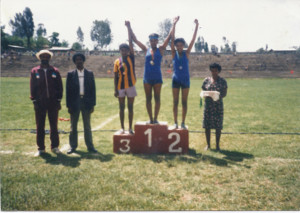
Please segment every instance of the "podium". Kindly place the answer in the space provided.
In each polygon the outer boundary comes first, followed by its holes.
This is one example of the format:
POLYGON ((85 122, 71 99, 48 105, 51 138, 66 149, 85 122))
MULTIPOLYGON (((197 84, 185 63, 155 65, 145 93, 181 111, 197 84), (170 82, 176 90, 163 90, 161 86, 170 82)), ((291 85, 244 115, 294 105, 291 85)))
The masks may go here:
POLYGON ((134 127, 135 134, 130 134, 126 131, 124 135, 119 131, 113 134, 113 149, 114 153, 121 154, 178 154, 187 154, 189 147, 189 134, 188 130, 184 129, 172 129, 168 127, 167 122, 161 122, 158 124, 146 124, 146 122, 137 122, 134 127))

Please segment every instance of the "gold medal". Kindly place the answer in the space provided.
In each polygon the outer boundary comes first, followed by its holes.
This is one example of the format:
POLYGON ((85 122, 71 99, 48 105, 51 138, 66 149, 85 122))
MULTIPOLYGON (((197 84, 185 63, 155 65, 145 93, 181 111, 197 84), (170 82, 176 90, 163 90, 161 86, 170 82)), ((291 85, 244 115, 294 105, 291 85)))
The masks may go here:
POLYGON ((152 49, 151 48, 151 53, 152 61, 151 59, 150 63, 153 67, 154 63, 154 53, 152 49))

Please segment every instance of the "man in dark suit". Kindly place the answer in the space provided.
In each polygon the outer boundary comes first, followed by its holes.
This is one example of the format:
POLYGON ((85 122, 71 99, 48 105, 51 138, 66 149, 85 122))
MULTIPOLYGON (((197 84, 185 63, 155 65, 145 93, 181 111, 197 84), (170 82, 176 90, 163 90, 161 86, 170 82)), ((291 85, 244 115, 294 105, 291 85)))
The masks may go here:
POLYGON ((73 57, 73 61, 76 65, 76 69, 72 71, 68 72, 66 84, 66 99, 68 110, 70 114, 71 118, 71 131, 69 137, 70 149, 66 152, 69 154, 75 152, 78 145, 78 138, 77 125, 79 117, 80 111, 82 114, 83 121, 84 127, 84 137, 85 141, 88 151, 93 153, 97 153, 97 151, 94 147, 92 137, 91 127, 90 120, 91 114, 94 110, 94 106, 96 105, 96 95, 95 82, 93 72, 89 71, 84 68, 85 56, 80 53, 76 53, 73 57))
POLYGON ((45 145, 44 141, 45 137, 45 123, 47 112, 50 125, 50 131, 51 149, 53 153, 58 154, 62 154, 58 148, 59 144, 59 138, 57 125, 58 121, 58 113, 61 108, 60 102, 63 95, 63 91, 62 80, 58 69, 50 65, 49 62, 53 55, 53 53, 47 50, 42 50, 35 55, 40 60, 41 64, 38 66, 33 68, 31 72, 30 85, 30 91, 31 95, 30 97, 34 104, 35 116, 37 132, 37 141, 38 151, 34 156, 39 156, 45 153, 45 145))

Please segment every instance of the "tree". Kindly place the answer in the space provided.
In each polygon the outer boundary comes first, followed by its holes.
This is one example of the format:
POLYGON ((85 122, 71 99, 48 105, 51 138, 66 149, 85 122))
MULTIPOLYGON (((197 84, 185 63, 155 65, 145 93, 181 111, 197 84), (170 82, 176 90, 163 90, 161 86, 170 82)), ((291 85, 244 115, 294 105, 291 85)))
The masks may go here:
POLYGON ((12 36, 15 36, 24 37, 24 35, 22 23, 22 17, 23 17, 21 13, 16 13, 15 18, 14 16, 15 20, 14 21, 12 20, 11 19, 9 23, 12 28, 12 36))
POLYGON ((226 53, 230 53, 231 52, 231 48, 229 44, 230 43, 226 43, 225 45, 224 52, 226 53))
POLYGON ((294 47, 291 47, 295 49, 297 54, 300 54, 300 46, 292 46, 294 47))
POLYGON ((41 36, 37 36, 39 37, 36 37, 35 42, 35 48, 38 49, 43 49, 49 46, 50 44, 50 42, 48 41, 49 40, 41 36))
POLYGON ((44 24, 40 23, 38 24, 38 28, 36 32, 38 37, 41 37, 46 36, 47 32, 44 26, 44 24))
POLYGON ((10 24, 12 27, 12 32, 13 36, 18 36, 22 38, 26 37, 27 39, 27 47, 30 48, 31 46, 30 40, 33 36, 34 32, 34 28, 33 15, 30 9, 31 8, 26 7, 22 14, 20 13, 16 13, 14 20, 10 20, 10 24))
POLYGON ((77 39, 82 45, 84 38, 84 34, 81 29, 81 27, 78 27, 77 34, 77 39))
POLYGON ((8 43, 9 45, 8 40, 8 34, 7 34, 4 32, 5 26, 1 26, 1 53, 7 49, 8 47, 8 43))
POLYGON ((59 45, 62 47, 69 47, 69 45, 68 41, 64 40, 61 41, 63 42, 59 45))
POLYGON ((228 53, 232 52, 231 51, 230 45, 229 44, 229 40, 227 40, 227 39, 224 35, 223 40, 224 44, 225 42, 225 47, 223 47, 225 48, 221 47, 221 52, 228 53))
POLYGON ((13 45, 20 46, 24 46, 24 39, 21 38, 17 36, 9 36, 8 34, 7 41, 8 39, 8 44, 13 45))
MULTIPOLYGON (((166 39, 172 27, 172 24, 171 19, 168 18, 163 21, 159 23, 159 27, 158 34, 160 35, 159 40, 159 41, 163 43, 165 39, 166 39)), ((170 42, 171 42, 170 40, 169 44, 170 46, 170 42)))
POLYGON ((263 47, 259 48, 261 49, 256 50, 257 53, 264 53, 265 51, 263 47))
POLYGON ((204 48, 204 38, 200 36, 196 39, 198 40, 195 42, 194 48, 195 46, 195 51, 198 52, 202 52, 202 51, 204 48))
POLYGON ((231 49, 232 47, 232 52, 235 53, 237 52, 237 48, 236 50, 237 46, 237 42, 235 40, 233 43, 232 41, 231 49))
POLYGON ((203 49, 205 53, 208 53, 209 52, 208 43, 206 42, 205 41, 203 37, 201 36, 199 36, 197 40, 197 42, 196 40, 194 47, 195 45, 195 51, 198 52, 202 52, 203 49))
POLYGON ((218 47, 215 45, 211 45, 211 51, 213 54, 217 54, 218 52, 218 47))
POLYGON ((207 53, 209 52, 208 43, 206 41, 204 47, 204 52, 207 53))
POLYGON ((73 49, 77 51, 80 50, 82 50, 82 47, 80 43, 79 42, 75 42, 74 44, 73 42, 72 49, 73 49))
POLYGON ((113 38, 110 27, 110 23, 107 19, 103 21, 94 20, 93 25, 90 33, 91 39, 92 41, 96 42, 96 44, 93 48, 98 49, 99 46, 102 50, 102 48, 105 47, 111 43, 113 38))
POLYGON ((59 37, 58 39, 59 33, 55 32, 54 31, 50 37, 50 44, 51 48, 53 46, 61 46, 61 44, 59 42, 59 37))

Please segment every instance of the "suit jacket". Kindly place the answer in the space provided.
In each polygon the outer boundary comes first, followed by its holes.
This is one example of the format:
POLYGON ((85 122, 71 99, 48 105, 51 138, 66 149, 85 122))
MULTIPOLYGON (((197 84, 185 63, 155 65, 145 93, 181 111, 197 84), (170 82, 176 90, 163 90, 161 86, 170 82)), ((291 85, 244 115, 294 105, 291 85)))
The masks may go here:
POLYGON ((45 71, 39 66, 33 68, 31 72, 30 83, 30 91, 31 95, 30 97, 38 106, 42 108, 53 107, 60 107, 60 100, 62 99, 63 93, 63 89, 62 80, 59 71, 56 67, 50 66, 47 70, 46 74, 45 76, 45 71))
MULTIPOLYGON (((73 71, 68 72, 66 83, 66 103, 68 108, 74 111, 79 110, 80 108, 80 87, 77 70, 73 70, 73 71)), ((83 100, 85 109, 89 110, 93 108, 96 104, 96 92, 94 76, 93 72, 89 71, 86 69, 84 69, 84 93, 83 100)))

